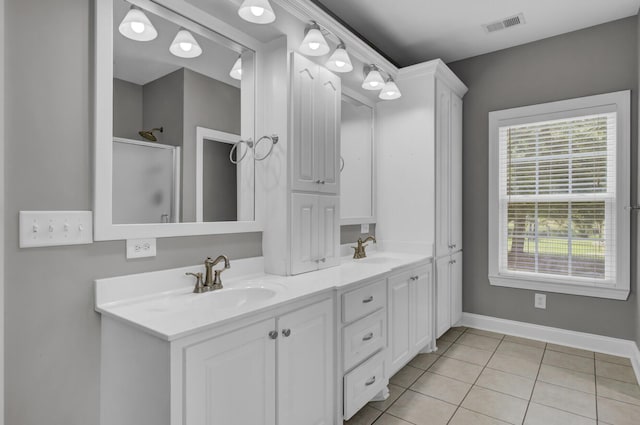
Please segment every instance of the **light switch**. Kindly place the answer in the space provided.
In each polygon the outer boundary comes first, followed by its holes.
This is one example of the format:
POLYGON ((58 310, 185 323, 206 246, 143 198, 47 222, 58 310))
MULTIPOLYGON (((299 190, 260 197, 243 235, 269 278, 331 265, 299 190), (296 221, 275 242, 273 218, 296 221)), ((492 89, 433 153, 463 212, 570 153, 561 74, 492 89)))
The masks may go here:
POLYGON ((363 224, 361 224, 361 234, 368 234, 369 232, 369 224, 367 223, 363 224))
POLYGON ((20 248, 85 244, 89 244, 93 242, 92 235, 92 211, 20 211, 19 218, 19 226, 20 248))

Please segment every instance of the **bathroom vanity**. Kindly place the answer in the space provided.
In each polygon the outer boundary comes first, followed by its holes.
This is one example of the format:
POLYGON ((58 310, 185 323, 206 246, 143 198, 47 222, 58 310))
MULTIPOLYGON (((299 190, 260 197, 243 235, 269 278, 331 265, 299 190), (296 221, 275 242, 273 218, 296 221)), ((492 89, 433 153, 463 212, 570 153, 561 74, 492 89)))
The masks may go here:
POLYGON ((96 0, 96 7, 94 240, 127 240, 132 247, 156 238, 262 232, 262 257, 232 261, 222 277, 224 289, 193 294, 195 281, 184 273, 201 273, 201 266, 96 280, 96 310, 102 315, 100 416, 102 425, 340 425, 372 400, 388 397, 388 379, 420 352, 435 351, 435 337, 461 318, 460 149, 462 98, 467 89, 440 59, 400 70, 308 0, 273 0, 277 21, 259 28, 240 19, 237 4, 226 0, 96 0), (355 72, 331 72, 325 57, 302 56, 298 38, 313 29, 317 20, 332 43, 347 42, 355 72), (375 224, 379 252, 346 257, 341 245, 341 225, 375 224), (141 42, 119 28, 131 12, 144 13, 156 28, 157 38, 141 42), (384 73, 389 84, 396 78, 404 93, 403 98, 365 89, 361 74, 384 73), (185 51, 176 56, 179 38, 199 54, 197 60, 185 51))
POLYGON ((435 350, 433 327, 434 309, 429 307, 434 294, 431 258, 411 254, 377 253, 361 261, 343 257, 338 267, 296 276, 284 277, 263 274, 263 258, 235 260, 224 281, 225 289, 201 294, 193 294, 193 281, 184 274, 202 269, 191 267, 100 280, 96 281, 96 310, 102 314, 101 424, 173 425, 236 424, 338 424, 349 418, 378 394, 385 395, 389 377, 421 350, 435 350))

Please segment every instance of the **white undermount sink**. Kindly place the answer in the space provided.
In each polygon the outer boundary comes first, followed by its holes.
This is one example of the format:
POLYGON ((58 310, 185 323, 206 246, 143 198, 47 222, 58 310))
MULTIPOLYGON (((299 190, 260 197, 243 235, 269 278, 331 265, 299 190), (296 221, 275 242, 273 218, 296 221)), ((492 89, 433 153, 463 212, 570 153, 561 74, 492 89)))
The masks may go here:
POLYGON ((389 264, 398 263, 399 259, 391 257, 379 256, 374 256, 372 257, 368 257, 361 259, 354 259, 354 262, 358 263, 367 264, 385 265, 389 264))
POLYGON ((200 294, 192 293, 183 293, 166 295, 150 301, 146 303, 145 309, 148 311, 161 312, 176 312, 206 309, 214 309, 218 310, 235 309, 268 300, 276 295, 283 287, 276 283, 270 282, 268 283, 254 283, 230 287, 200 294))

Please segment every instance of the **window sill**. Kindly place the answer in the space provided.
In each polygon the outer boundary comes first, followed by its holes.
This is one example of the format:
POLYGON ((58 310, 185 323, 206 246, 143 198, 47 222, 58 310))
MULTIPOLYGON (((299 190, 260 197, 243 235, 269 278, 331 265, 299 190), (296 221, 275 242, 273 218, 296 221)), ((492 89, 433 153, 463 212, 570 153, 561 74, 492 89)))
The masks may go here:
POLYGON ((629 295, 629 289, 624 289, 609 287, 586 286, 582 285, 574 284, 551 282, 540 280, 533 280, 510 276, 495 276, 489 276, 490 285, 495 286, 507 287, 540 291, 592 297, 620 300, 627 300, 629 295))

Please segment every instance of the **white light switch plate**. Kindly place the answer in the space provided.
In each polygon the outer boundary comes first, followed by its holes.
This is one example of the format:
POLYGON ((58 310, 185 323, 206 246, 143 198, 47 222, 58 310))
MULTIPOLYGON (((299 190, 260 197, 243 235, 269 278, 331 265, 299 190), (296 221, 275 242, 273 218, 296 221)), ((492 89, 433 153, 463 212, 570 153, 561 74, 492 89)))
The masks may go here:
POLYGON ((365 224, 361 224, 361 233, 364 234, 370 233, 369 232, 369 224, 367 223, 365 224))
POLYGON ((536 293, 535 295, 534 302, 534 307, 540 309, 546 309, 546 295, 544 294, 540 294, 536 293))
POLYGON ((89 244, 93 242, 92 215, 92 211, 20 211, 19 216, 19 242, 21 248, 53 246, 84 244, 89 244))
POLYGON ((134 239, 126 241, 126 258, 129 259, 149 257, 156 257, 156 238, 148 238, 146 239, 134 239))

